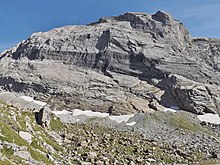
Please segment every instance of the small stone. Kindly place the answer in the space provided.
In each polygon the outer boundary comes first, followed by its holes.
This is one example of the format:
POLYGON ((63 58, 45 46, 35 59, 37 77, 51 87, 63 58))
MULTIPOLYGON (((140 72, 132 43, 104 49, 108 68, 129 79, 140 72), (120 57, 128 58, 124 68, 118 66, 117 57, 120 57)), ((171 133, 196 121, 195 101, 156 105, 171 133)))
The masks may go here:
POLYGON ((79 144, 83 147, 84 147, 88 145, 86 141, 83 141, 79 144))
POLYGON ((220 156, 215 152, 211 152, 212 158, 220 158, 220 156))
POLYGON ((64 143, 66 143, 70 144, 71 142, 72 141, 66 138, 64 139, 64 143))
POLYGON ((151 158, 148 158, 147 161, 150 162, 156 162, 156 160, 151 158))
POLYGON ((134 165, 136 164, 132 161, 130 161, 130 165, 134 165))
POLYGON ((19 149, 21 151, 27 151, 27 147, 25 146, 20 146, 19 149))
POLYGON ((93 158, 97 157, 97 153, 95 152, 90 152, 89 151, 88 156, 90 159, 95 159, 93 158))
POLYGON ((47 154, 47 158, 51 161, 54 161, 54 158, 49 154, 47 154))
POLYGON ((16 156, 23 159, 28 160, 31 158, 31 154, 27 151, 18 151, 14 153, 14 156, 16 156))
POLYGON ((202 126, 207 126, 207 122, 203 121, 200 123, 202 126))

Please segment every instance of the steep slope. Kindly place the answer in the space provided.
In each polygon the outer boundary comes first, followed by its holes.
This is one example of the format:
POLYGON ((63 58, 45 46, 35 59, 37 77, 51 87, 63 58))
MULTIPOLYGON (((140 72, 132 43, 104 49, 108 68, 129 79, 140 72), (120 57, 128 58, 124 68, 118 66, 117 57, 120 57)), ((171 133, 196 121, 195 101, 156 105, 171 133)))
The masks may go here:
POLYGON ((186 28, 179 21, 174 19, 169 14, 159 11, 153 15, 142 13, 126 13, 119 16, 99 19, 99 21, 85 26, 66 26, 42 33, 43 32, 33 34, 30 38, 7 51, 1 56, 0 61, 1 72, 0 75, 0 85, 2 91, 13 91, 44 99, 58 109, 69 108, 89 109, 108 112, 114 114, 124 114, 138 112, 146 112, 152 109, 160 110, 166 107, 177 106, 185 110, 195 113, 201 113, 208 112, 220 114, 220 90, 219 86, 220 82, 220 40, 216 39, 200 38, 192 38, 186 28))

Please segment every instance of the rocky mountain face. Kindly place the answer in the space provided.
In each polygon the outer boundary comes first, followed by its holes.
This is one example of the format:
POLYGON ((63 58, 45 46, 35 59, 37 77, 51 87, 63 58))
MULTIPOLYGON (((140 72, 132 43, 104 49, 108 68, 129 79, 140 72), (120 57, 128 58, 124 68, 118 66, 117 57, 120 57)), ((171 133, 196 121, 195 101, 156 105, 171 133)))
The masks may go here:
POLYGON ((149 104, 154 100, 164 106, 178 106, 182 109, 196 113, 210 112, 219 113, 219 89, 218 85, 220 80, 219 71, 219 40, 215 39, 197 38, 192 38, 182 24, 164 12, 158 12, 153 15, 141 13, 128 13, 116 17, 102 18, 97 22, 84 26, 66 26, 43 33, 35 33, 27 40, 17 45, 18 46, 7 51, 2 55, 0 65, 2 69, 0 80, 1 89, 6 90, 26 93, 30 95, 44 98, 49 102, 53 103, 55 107, 62 102, 70 108, 92 109, 102 111, 109 111, 116 114, 120 114, 136 112, 144 112, 149 110, 149 104))
POLYGON ((192 38, 184 25, 164 12, 159 11, 153 15, 142 13, 127 13, 114 17, 102 18, 98 21, 84 26, 66 26, 46 32, 35 33, 29 39, 6 51, 0 55, 0 164, 122 164, 132 164, 202 163, 207 164, 220 162, 220 128, 218 115, 220 115, 220 39, 200 38, 192 38), (199 117, 207 115, 216 117, 215 124, 203 121, 199 117), (215 113, 203 115, 205 113, 215 113))
POLYGON ((190 36, 188 31, 179 21, 174 19, 168 14, 164 12, 159 11, 153 15, 142 13, 126 13, 122 15, 114 17, 102 18, 98 21, 84 26, 68 26, 57 28, 47 32, 34 33, 29 39, 20 43, 15 47, 6 51, 1 55, 0 60, 1 73, 0 74, 0 85, 2 91, 12 91, 25 94, 42 99, 52 104, 54 109, 69 108, 91 109, 97 111, 109 112, 113 114, 125 114, 137 112, 146 112, 152 109, 160 109, 164 107, 176 106, 187 111, 199 114, 208 112, 220 114, 220 39, 198 38, 194 38, 190 36))

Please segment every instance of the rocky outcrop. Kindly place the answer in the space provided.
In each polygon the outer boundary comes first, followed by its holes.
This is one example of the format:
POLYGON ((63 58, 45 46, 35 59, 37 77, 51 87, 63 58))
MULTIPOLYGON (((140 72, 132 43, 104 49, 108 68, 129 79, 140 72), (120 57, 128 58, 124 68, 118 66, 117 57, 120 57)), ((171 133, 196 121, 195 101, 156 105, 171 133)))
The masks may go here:
POLYGON ((0 78, 0 86, 2 91, 13 91, 37 97, 50 103, 53 109, 73 108, 88 109, 109 112, 113 114, 123 114, 149 111, 153 105, 160 104, 165 107, 178 106, 182 109, 196 113, 212 112, 220 114, 219 103, 220 65, 220 40, 216 39, 202 38, 194 38, 190 36, 188 31, 179 21, 174 19, 168 14, 164 12, 159 11, 153 15, 142 13, 126 13, 122 15, 114 17, 103 18, 98 21, 85 26, 68 26, 57 28, 47 32, 34 33, 30 38, 25 41, 21 42, 18 46, 7 51, 0 57, 0 65, 1 69, 0 78))
POLYGON ((175 75, 171 75, 168 80, 168 83, 172 92, 172 93, 178 101, 181 107, 185 109, 191 110, 192 112, 197 114, 204 113, 214 113, 219 112, 220 98, 220 88, 216 85, 211 85, 207 84, 205 85, 185 78, 181 76, 175 75))

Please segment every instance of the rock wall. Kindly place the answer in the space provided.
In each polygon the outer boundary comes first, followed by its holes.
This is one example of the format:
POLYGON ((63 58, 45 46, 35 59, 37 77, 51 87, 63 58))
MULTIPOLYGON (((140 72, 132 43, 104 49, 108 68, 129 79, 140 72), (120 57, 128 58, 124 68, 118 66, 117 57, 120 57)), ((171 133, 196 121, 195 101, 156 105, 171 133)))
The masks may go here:
POLYGON ((178 20, 174 19, 168 14, 164 12, 159 11, 153 15, 142 13, 126 13, 122 15, 113 17, 103 18, 96 22, 83 26, 68 26, 57 28, 47 32, 34 33, 30 38, 22 42, 15 47, 5 52, 0 58, 0 65, 2 72, 0 76, 0 83, 1 89, 23 93, 42 98, 54 104, 54 108, 74 108, 91 109, 99 111, 110 111, 116 114, 122 114, 134 112, 144 112, 150 110, 149 105, 156 100, 157 103, 167 107, 174 106, 178 106, 182 109, 195 113, 211 112, 220 114, 219 104, 220 62, 220 40, 216 39, 202 38, 194 38, 190 36, 188 31, 178 20))

